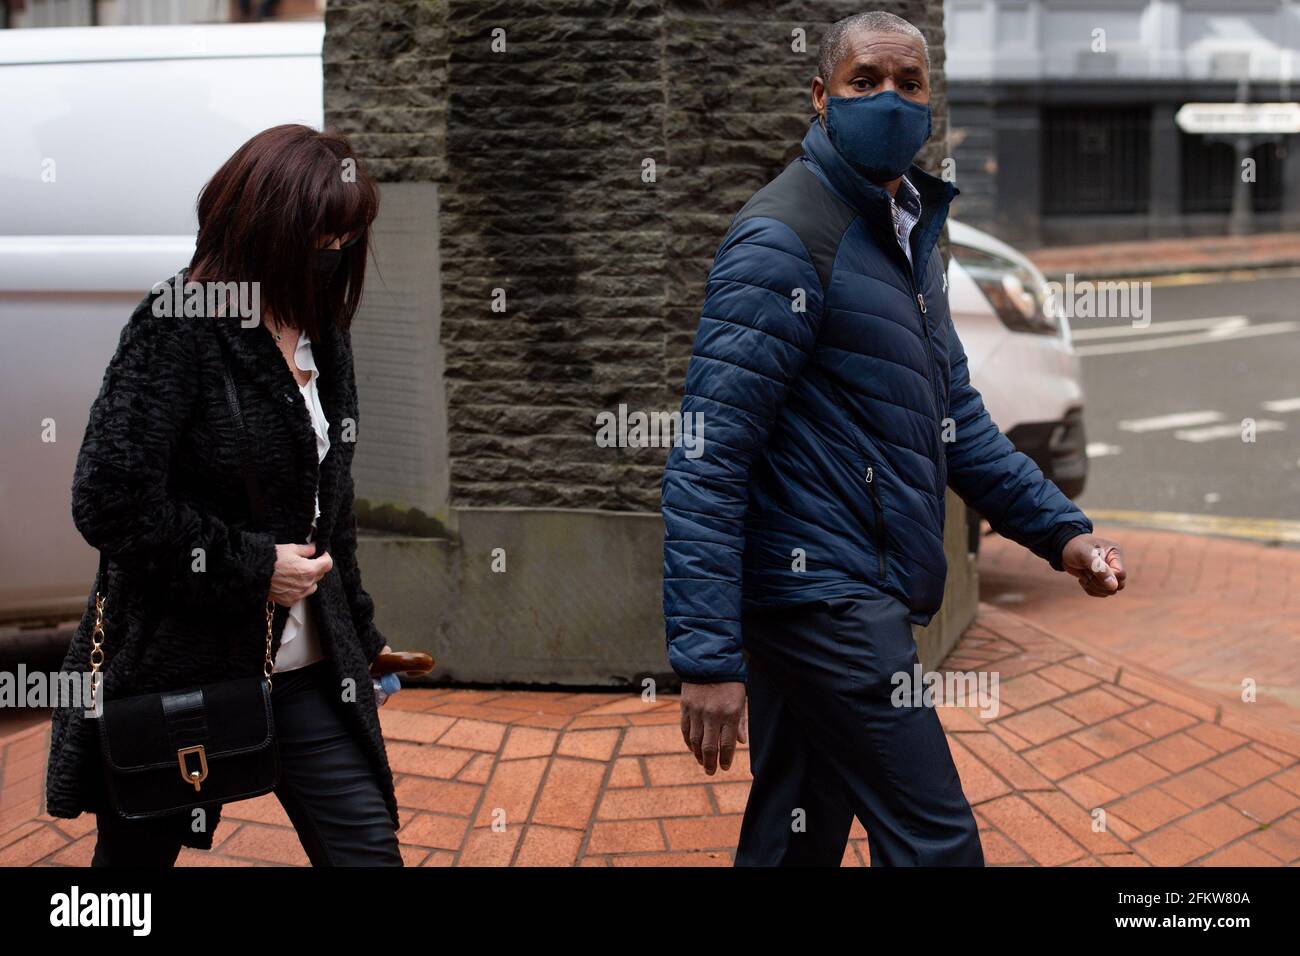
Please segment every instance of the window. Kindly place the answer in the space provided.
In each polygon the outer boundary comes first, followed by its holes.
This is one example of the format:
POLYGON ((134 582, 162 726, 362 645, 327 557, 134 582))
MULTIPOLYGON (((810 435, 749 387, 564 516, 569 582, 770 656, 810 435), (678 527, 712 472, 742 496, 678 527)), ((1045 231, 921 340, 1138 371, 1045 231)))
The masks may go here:
POLYGON ((1150 107, 1113 108, 1083 107, 1052 107, 1044 109, 1042 120, 1043 151, 1043 214, 1051 215, 1139 214, 1146 212, 1149 204, 1150 156, 1150 107))
MULTIPOLYGON (((1200 135, 1182 134, 1182 212, 1187 213, 1230 213, 1235 184, 1241 173, 1234 144, 1210 139, 1200 135)), ((1285 147, 1275 142, 1256 143, 1249 154, 1256 161, 1255 180, 1249 187, 1255 212, 1274 212, 1282 209, 1285 147)))

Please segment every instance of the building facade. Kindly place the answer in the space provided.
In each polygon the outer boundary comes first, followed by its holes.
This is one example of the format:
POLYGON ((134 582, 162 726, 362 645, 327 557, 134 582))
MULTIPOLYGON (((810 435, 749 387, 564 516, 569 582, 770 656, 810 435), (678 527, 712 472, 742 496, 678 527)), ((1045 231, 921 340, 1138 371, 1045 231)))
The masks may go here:
POLYGON ((1295 135, 1255 136, 1248 143, 1182 131, 1174 117, 1188 102, 1290 102, 1296 98, 1295 73, 1300 63, 1300 3, 1295 0, 946 0, 945 9, 952 151, 961 192, 956 213, 964 220, 1023 246, 1227 233, 1233 225, 1233 198, 1248 158, 1244 231, 1290 230, 1300 226, 1300 159, 1295 135))
POLYGON ((0 28, 30 28, 159 25, 237 22, 255 20, 320 18, 327 0, 0 0, 0 28))

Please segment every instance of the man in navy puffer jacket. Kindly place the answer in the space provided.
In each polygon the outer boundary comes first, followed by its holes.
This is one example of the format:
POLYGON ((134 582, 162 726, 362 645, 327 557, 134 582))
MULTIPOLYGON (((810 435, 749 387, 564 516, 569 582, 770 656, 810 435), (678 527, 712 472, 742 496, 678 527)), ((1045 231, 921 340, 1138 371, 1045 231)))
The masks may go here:
POLYGON ((752 197, 733 221, 714 261, 685 386, 682 421, 703 421, 702 455, 672 450, 661 487, 665 527, 664 600, 670 664, 682 680, 682 735, 708 774, 731 765, 748 691, 752 784, 737 855, 737 864, 839 864, 854 815, 864 823, 874 865, 982 865, 978 833, 933 707, 891 704, 894 674, 911 674, 917 657, 910 624, 926 624, 940 607, 946 571, 943 541, 945 487, 950 486, 997 530, 1078 579, 1088 593, 1106 597, 1123 587, 1125 574, 1118 546, 1092 534, 1092 523, 995 427, 969 377, 966 357, 948 313, 944 264, 936 245, 955 188, 911 163, 930 132, 928 56, 920 31, 890 14, 870 13, 839 21, 824 37, 811 97, 817 113, 803 141, 803 155, 752 197))

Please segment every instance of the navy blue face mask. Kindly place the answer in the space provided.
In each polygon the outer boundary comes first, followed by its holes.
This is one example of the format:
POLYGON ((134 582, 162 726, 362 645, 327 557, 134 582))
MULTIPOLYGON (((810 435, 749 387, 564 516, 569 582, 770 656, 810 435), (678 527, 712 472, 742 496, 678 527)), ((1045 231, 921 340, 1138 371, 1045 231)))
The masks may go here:
POLYGON ((868 97, 828 97, 825 114, 825 126, 828 137, 838 152, 861 174, 873 183, 884 183, 898 178, 904 174, 931 134, 931 107, 910 102, 890 89, 868 97))

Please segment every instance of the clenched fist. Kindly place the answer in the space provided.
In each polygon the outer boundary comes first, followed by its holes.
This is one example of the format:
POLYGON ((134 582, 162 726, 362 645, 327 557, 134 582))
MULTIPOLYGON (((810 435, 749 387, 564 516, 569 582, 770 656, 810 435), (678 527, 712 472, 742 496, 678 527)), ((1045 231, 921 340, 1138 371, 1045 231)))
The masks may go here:
POLYGON ((1109 540, 1090 534, 1080 534, 1069 540, 1062 551, 1062 565, 1064 570, 1076 578, 1085 592, 1093 596, 1106 597, 1124 589, 1126 576, 1119 545, 1109 540))

